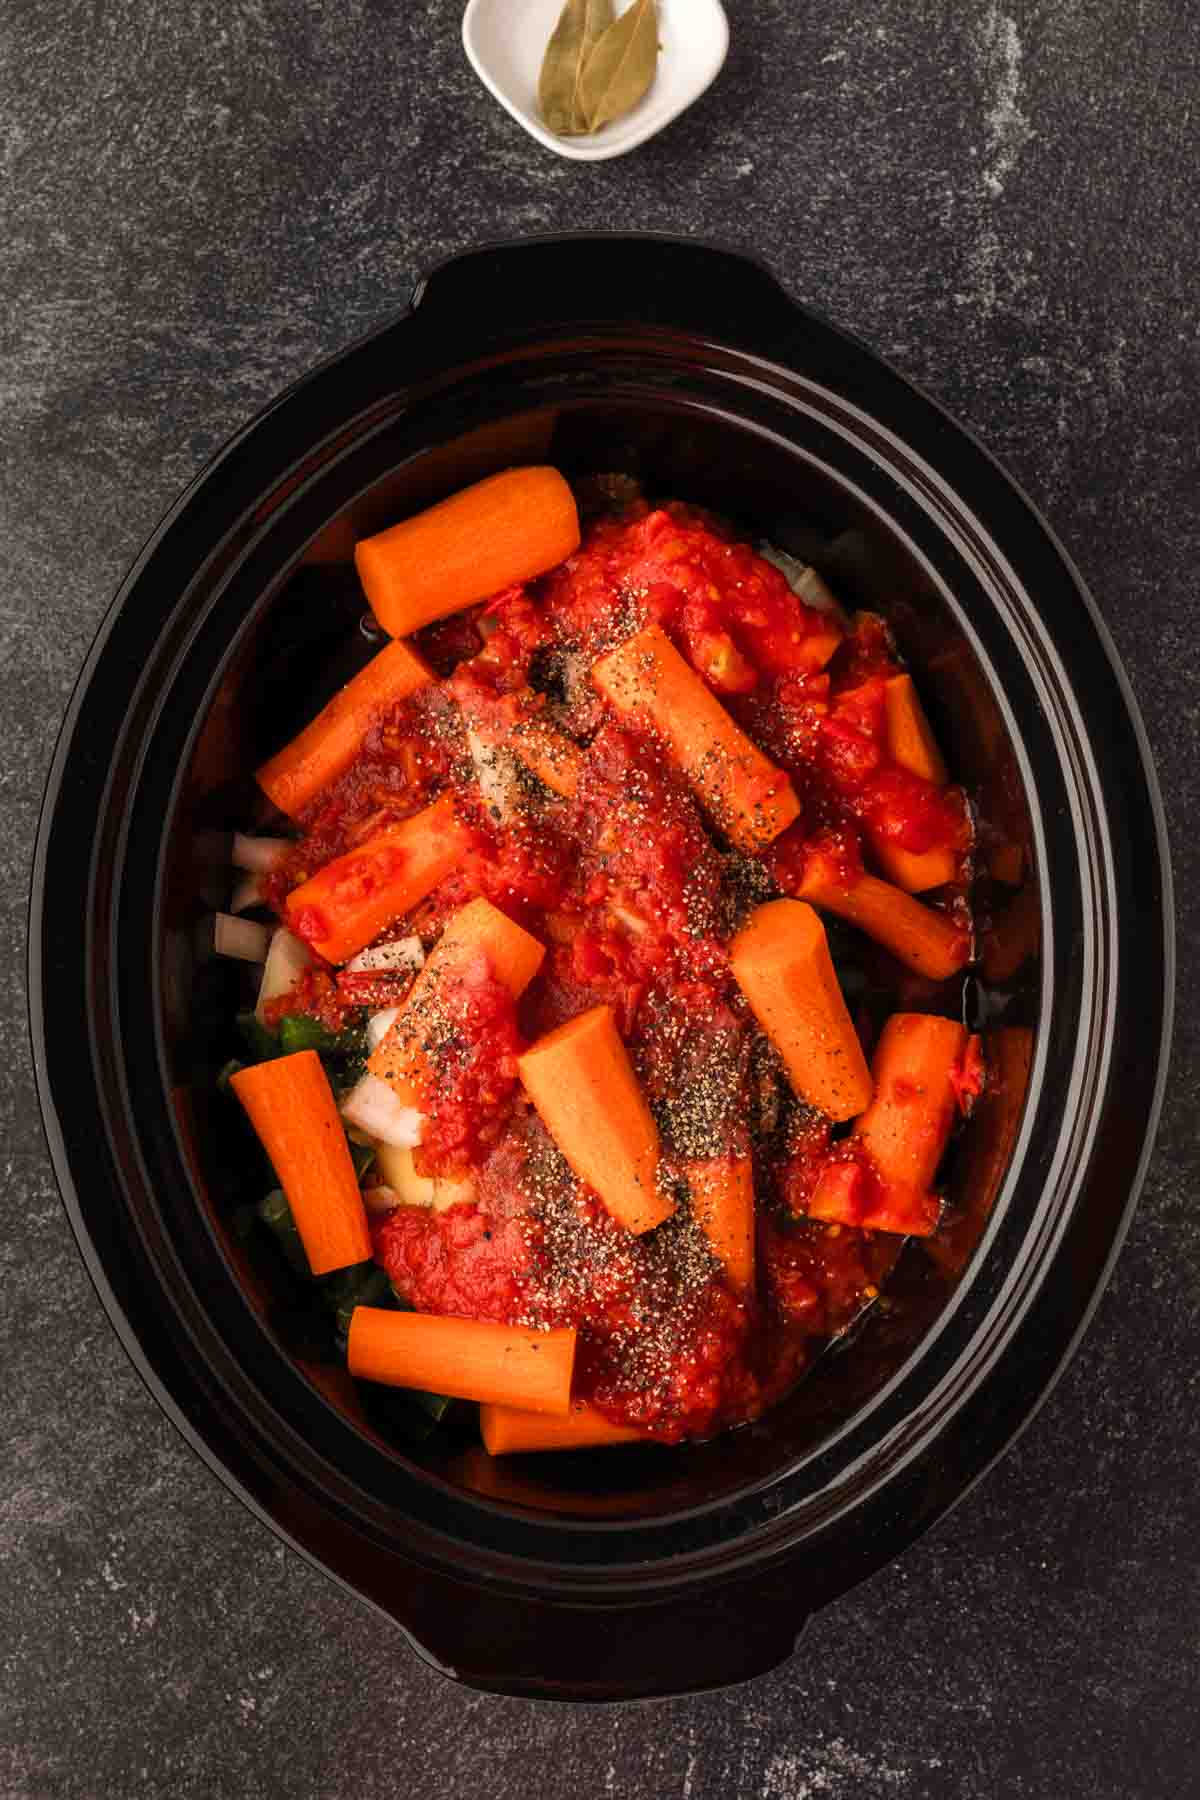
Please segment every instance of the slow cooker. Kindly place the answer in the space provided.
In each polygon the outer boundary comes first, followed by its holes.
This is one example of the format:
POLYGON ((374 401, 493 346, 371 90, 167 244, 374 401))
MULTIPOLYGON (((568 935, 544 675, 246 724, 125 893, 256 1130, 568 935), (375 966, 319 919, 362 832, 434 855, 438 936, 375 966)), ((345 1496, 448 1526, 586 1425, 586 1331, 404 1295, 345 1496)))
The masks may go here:
POLYGON ((114 600, 73 697, 52 768, 37 846, 30 945, 31 1022, 46 1133, 65 1204, 99 1295, 143 1379, 202 1458, 283 1539, 394 1620, 416 1651, 451 1676, 496 1692, 573 1699, 632 1699, 750 1678, 791 1653, 808 1615, 896 1555, 962 1495, 1034 1412, 1085 1326, 1127 1227, 1159 1113, 1171 1013, 1172 917, 1162 810, 1137 710, 1094 604, 1038 512, 972 438, 872 352, 788 296, 761 264, 698 242, 617 235, 528 240, 472 250, 434 268, 403 312, 289 389, 219 453, 160 524, 114 600), (707 504, 816 565, 850 604, 886 613, 982 824, 1021 846, 1022 884, 986 931, 962 1000, 1000 1075, 949 1176, 949 1225, 932 1250, 910 1241, 881 1305, 762 1421, 707 1443, 494 1461, 454 1437, 405 1449, 388 1440, 343 1368, 311 1360, 290 1336, 270 1276, 232 1227, 248 1178, 230 1107, 216 1103, 213 1075, 228 1052, 231 970, 203 954, 201 921, 223 901, 230 832, 248 819, 255 762, 312 711, 312 694, 367 655, 353 541, 491 471, 522 462, 636 475, 653 491, 707 504))

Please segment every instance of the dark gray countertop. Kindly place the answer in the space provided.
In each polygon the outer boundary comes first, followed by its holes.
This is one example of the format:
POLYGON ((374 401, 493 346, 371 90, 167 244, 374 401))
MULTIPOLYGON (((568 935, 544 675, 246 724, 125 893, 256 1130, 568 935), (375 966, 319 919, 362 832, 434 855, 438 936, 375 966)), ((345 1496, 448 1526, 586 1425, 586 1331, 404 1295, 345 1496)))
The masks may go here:
POLYGON ((2 491, 0 1111, 5 1183, 0 1321, 0 1794, 7 1796, 323 1796, 761 1796, 761 1800, 1088 1795, 1090 1800, 1184 1795, 1200 1783, 1200 1248, 1195 989, 1200 802, 1195 587, 1200 558, 1196 250, 1200 13, 1173 0, 989 0, 731 4, 731 58, 712 92, 668 132, 624 162, 571 166, 537 147, 485 96, 459 49, 460 6, 441 0, 345 0, 339 5, 115 0, 87 8, 11 0, 0 18, 2 491), (793 1662, 745 1689, 655 1708, 564 1711, 483 1697, 443 1684, 371 1614, 277 1545, 186 1450, 134 1377, 84 1277, 47 1168, 27 1065, 22 975, 27 869, 42 781, 68 691, 112 589, 161 512, 226 434, 288 382, 394 308, 430 261, 481 236, 570 227, 638 226, 717 235, 760 251, 792 290, 869 340, 968 421, 1029 488, 1080 563, 1127 661, 1157 755, 1175 844, 1185 999, 1164 1126, 1131 1238, 1079 1356, 1025 1437, 975 1493, 900 1562, 814 1620, 793 1662))

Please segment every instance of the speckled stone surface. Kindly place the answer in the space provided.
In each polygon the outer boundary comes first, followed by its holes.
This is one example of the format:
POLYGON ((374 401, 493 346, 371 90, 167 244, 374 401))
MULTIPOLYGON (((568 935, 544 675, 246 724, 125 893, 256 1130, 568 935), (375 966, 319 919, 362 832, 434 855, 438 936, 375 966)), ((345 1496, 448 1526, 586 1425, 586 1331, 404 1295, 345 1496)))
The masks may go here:
POLYGON ((1200 1788, 1200 1245, 1196 993, 1200 816, 1196 628, 1200 388, 1195 273, 1200 12, 1175 0, 841 0, 733 0, 731 58, 713 90, 666 134, 625 162, 574 167, 540 149, 484 94, 459 49, 460 7, 445 0, 266 0, 9 1, 0 11, 0 442, 0 809, 0 1092, 4 1185, 0 1246, 0 1791, 9 1800, 134 1795, 254 1800, 633 1795, 774 1800, 1085 1795, 1094 1800, 1180 1796, 1200 1788), (791 289, 868 339, 971 423, 1042 504, 1090 581, 1132 675, 1159 762, 1177 857, 1184 1007, 1161 1139, 1130 1240, 1081 1352, 1031 1429, 980 1488, 900 1562, 815 1619, 792 1663, 740 1691, 632 1711, 559 1709, 490 1699, 443 1684, 369 1613, 276 1544, 181 1444, 129 1369, 78 1263, 43 1152, 26 1052, 22 968, 27 870, 43 777, 72 682, 113 587, 162 511, 225 435, 289 381, 395 307, 430 260, 484 235, 615 224, 714 234, 764 254, 791 289))

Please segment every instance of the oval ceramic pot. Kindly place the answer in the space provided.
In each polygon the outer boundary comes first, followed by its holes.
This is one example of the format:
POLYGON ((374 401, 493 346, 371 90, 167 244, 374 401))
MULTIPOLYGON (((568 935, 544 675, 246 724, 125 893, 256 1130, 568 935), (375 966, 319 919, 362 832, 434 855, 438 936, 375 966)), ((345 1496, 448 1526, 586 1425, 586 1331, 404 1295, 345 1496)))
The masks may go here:
POLYGON ((1070 562, 1030 504, 970 437, 869 351, 787 297, 763 267, 715 248, 657 238, 577 236, 482 248, 437 267, 405 312, 291 389, 220 453, 164 520, 118 594, 75 693, 51 774, 37 850, 30 969, 33 1038, 48 1140, 67 1208, 98 1291, 143 1378, 202 1457, 282 1537, 393 1618, 424 1657, 465 1682, 501 1692, 576 1699, 662 1695, 743 1679, 789 1655, 808 1614, 892 1558, 958 1499, 1033 1413, 1084 1327, 1127 1226, 1152 1138, 1165 1071, 1173 967, 1169 875, 1160 804, 1140 722, 1103 627, 1070 562), (343 1369, 314 1361, 292 1335, 272 1277, 230 1226, 250 1191, 236 1109, 213 1101, 213 1073, 230 1050, 231 970, 198 954, 197 923, 224 898, 229 831, 251 816, 250 768, 369 652, 351 560, 353 540, 493 469, 536 459, 578 474, 618 470, 721 511, 816 563, 850 602, 886 611, 979 814, 982 843, 1004 847, 1008 895, 993 907, 964 1003, 986 1035, 997 1080, 950 1173, 950 1223, 931 1247, 907 1246, 887 1297, 767 1418, 709 1443, 493 1461, 463 1432, 405 1449, 390 1440, 343 1369))

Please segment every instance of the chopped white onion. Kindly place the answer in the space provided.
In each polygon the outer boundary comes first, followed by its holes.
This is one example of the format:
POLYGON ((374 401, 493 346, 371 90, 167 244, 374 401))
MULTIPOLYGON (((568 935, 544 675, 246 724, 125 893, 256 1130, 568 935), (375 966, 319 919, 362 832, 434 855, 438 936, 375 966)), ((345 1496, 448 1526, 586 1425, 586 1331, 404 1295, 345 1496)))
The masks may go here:
POLYGON ((279 865, 291 847, 287 839, 268 837, 254 837, 235 832, 233 839, 232 862, 235 868, 261 874, 269 872, 279 865))
POLYGON ((266 962, 271 938, 270 929, 262 924, 238 918, 219 911, 214 917, 214 947, 218 955, 255 963, 266 962))
POLYGON ((366 1025, 366 1039, 368 1052, 373 1052, 387 1034, 400 1012, 400 1007, 392 1007, 369 1016, 366 1025))
POLYGON ((832 592, 817 570, 800 559, 769 544, 760 544, 757 552, 781 571, 794 593, 807 605, 817 610, 832 613, 844 627, 847 622, 842 608, 832 592))
POLYGON ((379 1142, 402 1147, 420 1144, 424 1120, 420 1112, 403 1104, 388 1083, 370 1074, 365 1074, 341 1103, 342 1117, 362 1129, 379 1142))
POLYGON ((466 733, 467 744, 474 768, 476 779, 485 807, 501 823, 508 822, 519 807, 521 789, 515 758, 505 747, 490 744, 472 728, 468 727, 466 733))
POLYGON ((261 1023, 267 1003, 288 994, 312 962, 312 955, 305 943, 284 927, 275 931, 270 943, 255 1009, 261 1023))
POLYGON ((457 1204, 474 1202, 476 1192, 474 1180, 470 1175, 458 1178, 437 1177, 434 1182, 433 1209, 438 1212, 444 1211, 457 1204))
POLYGON ((411 1147, 399 1147, 380 1143, 376 1148, 376 1165, 385 1182, 396 1195, 399 1203, 411 1206, 430 1207, 434 1205, 437 1185, 433 1178, 420 1175, 416 1170, 411 1147))
POLYGON ((364 1186, 361 1191, 364 1205, 368 1213, 375 1215, 381 1215, 394 1210, 401 1202, 401 1198, 393 1187, 383 1184, 377 1184, 373 1186, 364 1186))
POLYGON ((424 961, 424 951, 419 937, 411 936, 403 939, 364 949, 359 952, 344 965, 345 971, 351 973, 380 972, 418 972, 424 961))
POLYGON ((821 575, 810 566, 802 569, 792 583, 793 589, 804 602, 815 609, 843 616, 841 607, 821 575))
POLYGON ((235 884, 230 903, 231 913, 238 914, 263 902, 263 887, 261 875, 253 874, 244 876, 235 884))
POLYGON ((474 1178, 469 1175, 456 1178, 423 1176, 416 1169, 411 1147, 399 1147, 381 1143, 376 1145, 376 1166, 387 1187, 396 1197, 395 1203, 444 1211, 457 1204, 474 1201, 476 1192, 474 1178))

